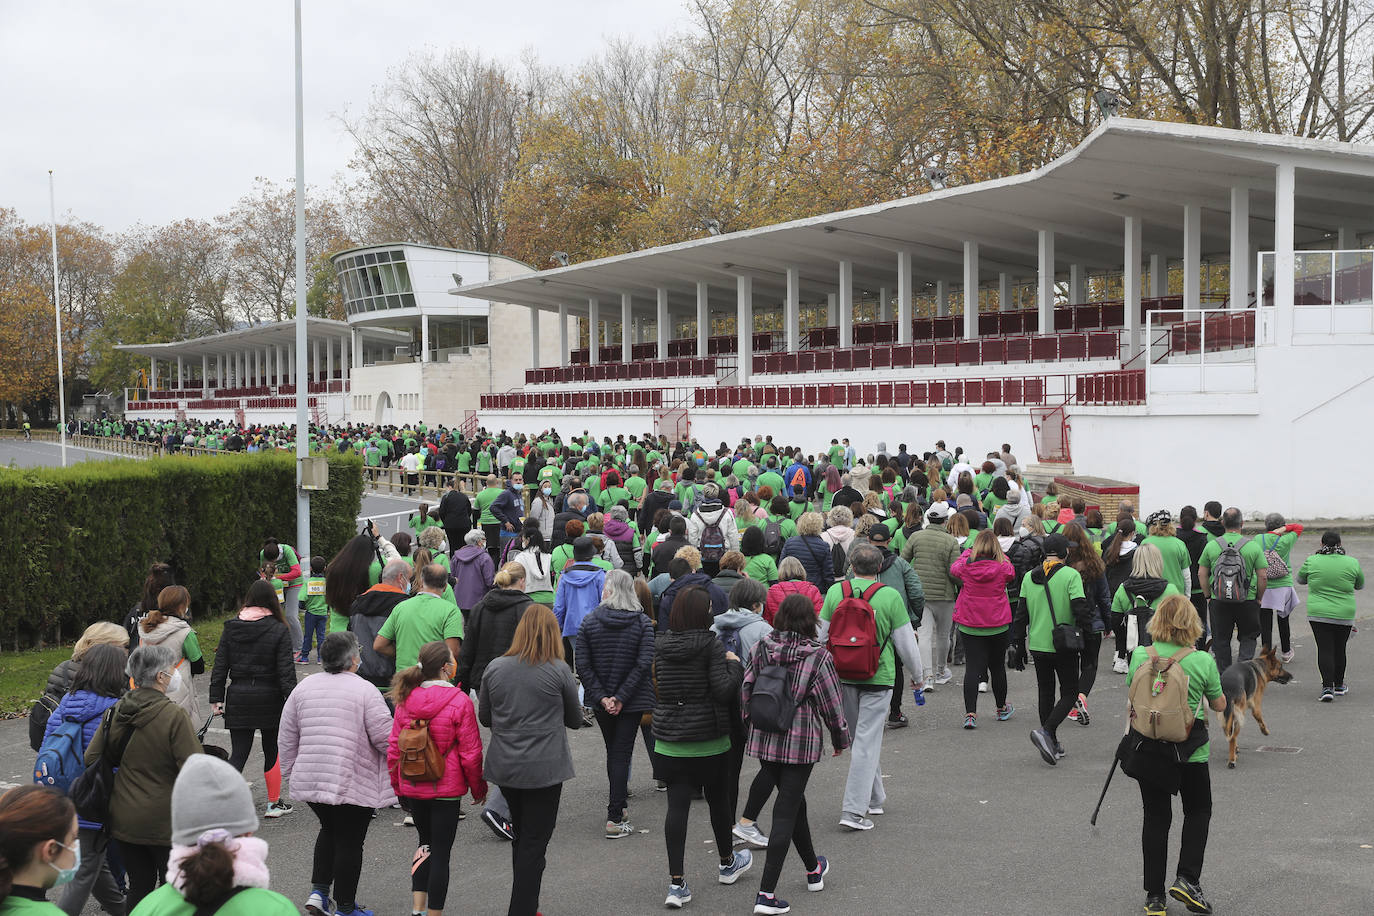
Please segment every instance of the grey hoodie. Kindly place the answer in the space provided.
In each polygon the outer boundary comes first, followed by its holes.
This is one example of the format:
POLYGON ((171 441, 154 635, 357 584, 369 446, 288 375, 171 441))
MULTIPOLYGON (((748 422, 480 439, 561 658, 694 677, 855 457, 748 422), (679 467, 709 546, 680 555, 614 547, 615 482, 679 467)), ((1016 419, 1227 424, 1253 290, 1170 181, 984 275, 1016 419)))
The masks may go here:
POLYGON ((715 616, 711 629, 719 637, 725 629, 738 631, 741 662, 747 665, 757 643, 773 629, 761 616, 750 610, 738 608, 733 608, 715 616))

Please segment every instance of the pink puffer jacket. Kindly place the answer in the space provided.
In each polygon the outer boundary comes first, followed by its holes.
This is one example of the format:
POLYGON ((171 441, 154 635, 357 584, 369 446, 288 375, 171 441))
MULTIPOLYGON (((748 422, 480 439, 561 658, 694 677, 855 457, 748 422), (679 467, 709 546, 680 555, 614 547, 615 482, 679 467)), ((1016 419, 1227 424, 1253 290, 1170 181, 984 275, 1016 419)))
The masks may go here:
POLYGON ((297 801, 334 805, 346 804, 372 808, 389 807, 396 799, 387 775, 386 748, 392 724, 390 711, 376 687, 354 673, 342 672, 333 674, 317 673, 303 679, 288 697, 282 713, 279 736, 279 756, 283 776, 289 780, 291 798, 297 801))
POLYGON ((1006 590, 1008 582, 1016 576, 1013 565, 1004 559, 999 562, 989 559, 972 560, 971 551, 965 550, 950 568, 950 575, 963 584, 956 599, 953 619, 956 624, 978 628, 1005 626, 1011 624, 1012 614, 1006 590))
POLYGON ((486 797, 487 787, 482 774, 482 742, 473 704, 465 692, 447 684, 417 687, 397 708, 388 744, 387 762, 392 784, 399 796, 423 799, 457 799, 471 790, 474 799, 486 797), (430 737, 444 756, 446 764, 443 777, 436 782, 412 782, 399 775, 398 735, 402 729, 410 727, 415 720, 428 720, 430 737))
POLYGON ((765 601, 764 620, 771 624, 781 604, 789 595, 800 594, 812 602, 818 617, 823 607, 823 599, 818 589, 809 580, 783 580, 772 585, 768 590, 765 601))

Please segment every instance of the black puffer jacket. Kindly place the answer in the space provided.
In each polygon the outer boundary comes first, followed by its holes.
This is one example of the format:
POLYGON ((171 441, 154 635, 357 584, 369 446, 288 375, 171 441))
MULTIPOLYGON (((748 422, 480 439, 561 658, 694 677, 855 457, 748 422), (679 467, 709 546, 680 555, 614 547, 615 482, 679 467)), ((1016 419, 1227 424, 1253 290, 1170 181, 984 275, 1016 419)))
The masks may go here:
POLYGON ((479 689, 483 674, 491 661, 503 655, 510 647, 516 629, 525 611, 532 603, 529 595, 518 589, 493 588, 468 612, 455 680, 466 689, 479 689))
POLYGON ((349 630, 357 637, 360 648, 360 664, 357 674, 383 690, 388 689, 395 673, 395 658, 378 654, 373 647, 380 630, 394 608, 408 597, 406 593, 387 586, 376 585, 356 598, 350 608, 349 630))
POLYGON ((284 703, 296 684, 292 641, 287 626, 272 617, 251 621, 235 618, 225 624, 215 658, 209 693, 211 703, 224 703, 224 725, 229 729, 278 728, 284 703))
POLYGON ((35 751, 39 750, 45 735, 47 721, 51 713, 70 689, 71 684, 80 669, 80 663, 73 659, 67 659, 58 664, 48 677, 43 696, 33 704, 28 721, 31 748, 35 751))
POLYGON ((743 678, 743 665, 737 660, 726 660, 724 645, 709 629, 670 633, 659 636, 655 656, 657 703, 654 709, 653 728, 656 739, 674 742, 706 741, 730 734, 731 702, 737 694, 743 678))
POLYGON ((585 705, 596 708, 605 697, 619 698, 626 713, 643 713, 654 709, 655 701, 651 675, 655 646, 652 621, 639 609, 619 609, 602 604, 583 619, 576 635, 575 661, 585 694, 585 705))

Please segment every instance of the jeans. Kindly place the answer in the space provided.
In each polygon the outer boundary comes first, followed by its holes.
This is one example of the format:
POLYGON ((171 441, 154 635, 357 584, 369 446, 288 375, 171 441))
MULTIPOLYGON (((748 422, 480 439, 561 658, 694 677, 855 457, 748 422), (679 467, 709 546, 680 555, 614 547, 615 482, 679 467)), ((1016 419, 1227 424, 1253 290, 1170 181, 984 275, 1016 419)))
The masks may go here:
POLYGON ((1352 627, 1347 625, 1310 621, 1317 650, 1317 661, 1324 689, 1332 689, 1345 684, 1346 664, 1346 648, 1352 627))
POLYGON ((963 695, 966 714, 974 714, 977 710, 979 680, 986 678, 989 682, 998 707, 1005 707, 1007 700, 1006 654, 1010 641, 1009 629, 1000 633, 981 636, 964 634, 966 658, 963 686, 963 695))
POLYGON ((819 863, 814 849, 807 813, 805 791, 814 764, 786 764, 760 760, 760 772, 769 771, 771 780, 778 786, 778 795, 773 807, 773 817, 760 889, 764 893, 774 893, 790 845, 794 845, 806 871, 814 871, 819 863))
POLYGON ((1109 612, 1110 621, 1115 643, 1115 654, 1117 658, 1124 659, 1128 657, 1127 646, 1127 615, 1114 612, 1109 612))
POLYGON ((171 846, 157 846, 137 844, 120 841, 128 883, 128 891, 126 901, 127 910, 131 913, 143 899, 151 893, 164 881, 171 846))
POLYGON ((1042 728, 1057 742, 1057 730, 1073 707, 1078 693, 1079 661, 1077 652, 1050 652, 1032 651, 1038 687, 1038 711, 1042 728), (1059 696, 1056 701, 1056 679, 1058 683, 1059 696))
POLYGON ((300 654, 305 657, 309 656, 312 646, 312 635, 314 638, 314 645, 317 651, 321 646, 326 633, 328 619, 327 615, 322 614, 318 615, 308 612, 304 615, 302 640, 300 646, 300 654))
POLYGON ((109 843, 108 835, 100 830, 82 827, 77 831, 81 857, 81 864, 74 879, 62 889, 56 905, 68 916, 80 916, 89 897, 94 895, 104 911, 112 916, 124 916, 126 909, 125 897, 108 866, 106 858, 106 850, 109 843))
POLYGON ((531 789, 502 786, 502 792, 509 801, 516 836, 512 844, 512 884, 507 916, 533 916, 537 913, 542 880, 546 864, 546 851, 555 828, 561 795, 562 783, 546 787, 531 789))
MULTIPOLYGON (((920 644, 931 647, 931 663, 926 666, 926 677, 932 680, 940 676, 946 668, 949 653, 953 623, 954 600, 934 601, 928 599, 925 604, 924 614, 922 622, 920 644)), ((899 678, 897 684, 903 683, 899 678)))
POLYGON ((1210 612, 1213 640, 1212 651, 1221 672, 1232 664, 1231 641, 1233 631, 1237 632, 1239 643, 1238 661, 1245 661, 1253 658, 1260 633, 1260 621, 1258 601, 1228 602, 1212 599, 1210 603, 1210 612))
POLYGON ((611 715, 599 703, 594 708, 594 714, 601 731, 606 750, 606 766, 609 788, 607 821, 619 823, 624 817, 627 800, 627 786, 631 761, 641 713, 637 712, 623 712, 619 715, 611 715))
POLYGON ((732 837, 733 813, 728 808, 728 791, 727 786, 729 767, 728 752, 704 757, 677 757, 662 755, 661 770, 667 783, 668 807, 664 829, 670 879, 680 882, 683 877, 687 827, 690 807, 697 788, 701 788, 707 802, 716 848, 722 863, 728 863, 733 855, 732 837))
POLYGON ((347 913, 352 911, 357 901, 357 891, 362 864, 365 840, 375 809, 347 804, 333 805, 308 802, 321 824, 315 842, 311 878, 312 887, 329 897, 332 886, 334 900, 340 912, 347 913))
POLYGON ((889 700, 890 687, 862 688, 849 684, 842 684, 843 708, 853 742, 850 749, 851 761, 846 781, 841 813, 863 816, 868 808, 882 806, 885 802, 885 793, 882 783, 880 756, 885 727, 884 722, 889 700))
MULTIPOLYGON (((1212 807, 1212 797, 1208 763, 1178 763, 1181 778, 1180 793, 1184 818, 1176 874, 1195 883, 1199 883, 1207 843, 1212 807)), ((1172 823, 1172 794, 1153 783, 1141 780, 1139 784, 1143 809, 1142 840, 1144 887, 1146 894, 1163 896, 1166 885, 1169 831, 1172 823)))
POLYGON ((429 847, 429 855, 421 865, 412 872, 411 887, 413 893, 427 893, 427 909, 443 911, 450 881, 450 858, 458 824, 461 800, 408 798, 410 809, 418 835, 418 847, 429 847))

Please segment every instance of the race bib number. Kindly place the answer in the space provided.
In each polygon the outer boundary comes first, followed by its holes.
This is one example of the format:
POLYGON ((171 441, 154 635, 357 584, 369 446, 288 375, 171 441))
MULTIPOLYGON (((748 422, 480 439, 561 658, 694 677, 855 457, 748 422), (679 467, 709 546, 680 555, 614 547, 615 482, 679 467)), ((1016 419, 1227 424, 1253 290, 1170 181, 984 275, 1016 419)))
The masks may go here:
POLYGON ((325 581, 311 581, 307 587, 307 596, 325 596, 325 581))
POLYGON ((284 588, 276 588, 276 596, 279 603, 284 604, 284 588))

